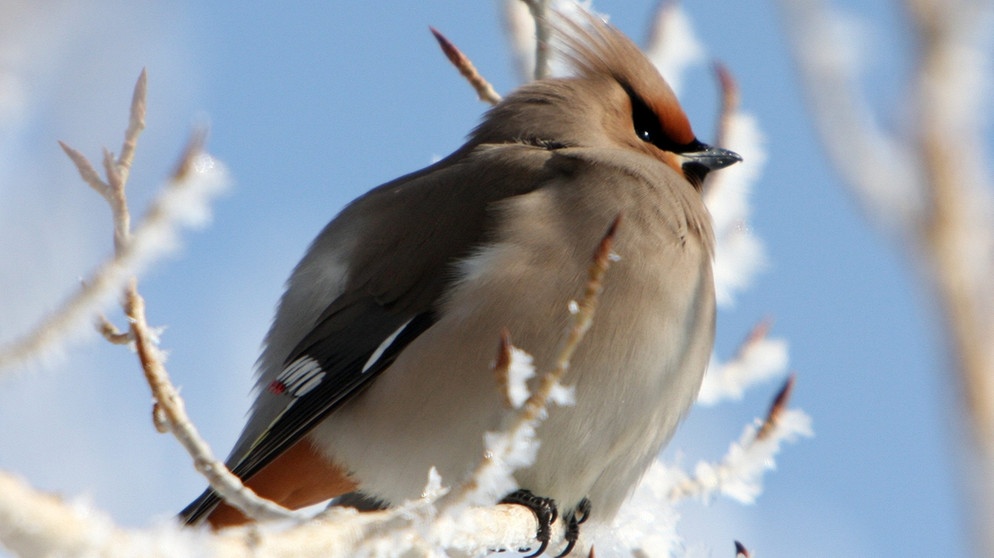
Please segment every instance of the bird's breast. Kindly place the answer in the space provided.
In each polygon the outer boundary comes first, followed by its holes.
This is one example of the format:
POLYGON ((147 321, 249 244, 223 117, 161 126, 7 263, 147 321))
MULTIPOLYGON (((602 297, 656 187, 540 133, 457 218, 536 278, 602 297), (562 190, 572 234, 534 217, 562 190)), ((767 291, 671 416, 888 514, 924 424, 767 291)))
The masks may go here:
POLYGON ((598 311, 562 382, 575 388, 576 405, 552 409, 538 432, 541 444, 535 464, 515 474, 522 487, 556 499, 566 510, 587 495, 594 503, 594 514, 610 518, 666 440, 696 394, 710 351, 713 334, 714 299, 707 243, 693 235, 682 237, 672 222, 655 219, 658 208, 646 203, 643 195, 613 197, 603 204, 554 185, 503 201, 495 217, 497 228, 489 241, 456 265, 456 277, 440 304, 438 321, 409 345, 370 388, 331 415, 314 435, 328 455, 354 472, 364 491, 394 503, 419 496, 431 467, 436 467, 447 483, 458 483, 482 458, 484 432, 498 430, 509 412, 491 368, 502 329, 508 329, 513 344, 532 354, 539 374, 551 369, 573 318, 569 303, 581 297, 596 246, 618 212, 624 214, 615 245, 616 259, 608 270, 598 311))

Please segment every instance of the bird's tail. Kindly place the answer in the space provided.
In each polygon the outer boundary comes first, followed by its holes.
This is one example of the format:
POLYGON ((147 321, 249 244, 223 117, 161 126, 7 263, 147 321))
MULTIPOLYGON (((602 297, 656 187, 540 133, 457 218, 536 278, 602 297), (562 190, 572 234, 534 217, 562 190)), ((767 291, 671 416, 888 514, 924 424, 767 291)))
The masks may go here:
POLYGON ((221 499, 213 489, 208 488, 202 494, 179 513, 178 517, 185 525, 192 526, 200 524, 221 503, 221 499))

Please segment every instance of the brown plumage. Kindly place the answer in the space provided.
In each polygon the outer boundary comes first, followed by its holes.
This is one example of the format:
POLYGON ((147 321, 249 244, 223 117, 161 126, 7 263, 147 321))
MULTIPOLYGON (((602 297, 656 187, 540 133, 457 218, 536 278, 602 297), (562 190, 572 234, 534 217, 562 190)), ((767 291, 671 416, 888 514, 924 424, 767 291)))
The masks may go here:
MULTIPOLYGON (((355 489, 388 505, 419 496, 433 465, 450 485, 460 482, 481 457, 484 432, 498 430, 506 412, 489 367, 500 332, 506 327, 517 345, 533 354, 538 370, 550 368, 569 320, 568 303, 582 292, 589 259, 602 233, 620 212, 625 216, 613 248, 620 257, 607 274, 598 314, 564 381, 576 389, 576 405, 552 409, 538 432, 541 443, 535 463, 514 475, 521 486, 570 510, 589 497, 595 521, 611 519, 695 398, 713 343, 712 227, 698 189, 707 172, 739 161, 738 155, 699 143, 671 89, 633 43, 612 27, 592 18, 582 24, 567 22, 559 32, 575 76, 526 84, 490 110, 462 148, 434 165, 378 187, 351 203, 322 231, 291 276, 259 362, 258 396, 244 431, 228 461, 233 470, 261 493, 287 505, 314 503, 355 489)), ((206 517, 216 527, 243 520, 208 491, 182 513, 190 523, 206 517)))

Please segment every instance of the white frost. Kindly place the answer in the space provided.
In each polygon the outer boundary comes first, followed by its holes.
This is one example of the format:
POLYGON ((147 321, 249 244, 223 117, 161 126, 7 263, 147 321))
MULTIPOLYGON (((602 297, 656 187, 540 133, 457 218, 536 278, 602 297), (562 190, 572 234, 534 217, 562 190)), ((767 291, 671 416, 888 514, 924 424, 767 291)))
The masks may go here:
POLYGON ((748 387, 784 375, 787 370, 789 359, 787 341, 780 339, 763 337, 746 343, 735 358, 725 363, 720 363, 713 359, 705 376, 698 398, 698 403, 705 406, 711 406, 722 401, 731 400, 740 400, 748 387))

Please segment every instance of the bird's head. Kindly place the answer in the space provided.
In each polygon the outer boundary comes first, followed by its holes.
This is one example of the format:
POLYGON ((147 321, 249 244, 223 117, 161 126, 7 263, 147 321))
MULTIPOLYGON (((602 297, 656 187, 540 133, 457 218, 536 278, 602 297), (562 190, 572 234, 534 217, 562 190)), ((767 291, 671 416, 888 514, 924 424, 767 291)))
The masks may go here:
POLYGON ((707 145, 697 139, 675 94, 652 63, 628 37, 595 16, 589 15, 580 23, 565 19, 555 29, 562 45, 561 52, 574 73, 571 77, 541 80, 525 85, 508 96, 488 113, 484 121, 473 133, 474 142, 522 142, 550 148, 565 147, 609 147, 636 150, 665 163, 699 189, 707 173, 741 161, 741 157, 734 152, 707 145))

